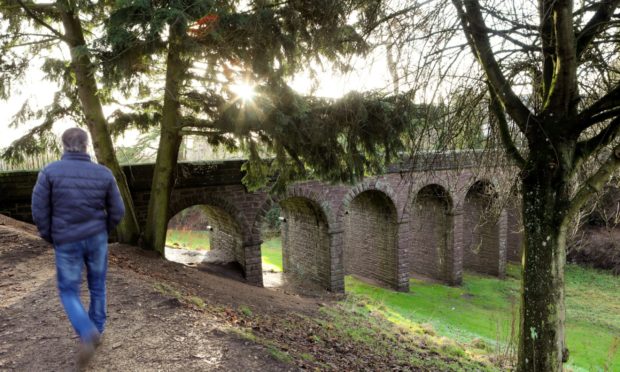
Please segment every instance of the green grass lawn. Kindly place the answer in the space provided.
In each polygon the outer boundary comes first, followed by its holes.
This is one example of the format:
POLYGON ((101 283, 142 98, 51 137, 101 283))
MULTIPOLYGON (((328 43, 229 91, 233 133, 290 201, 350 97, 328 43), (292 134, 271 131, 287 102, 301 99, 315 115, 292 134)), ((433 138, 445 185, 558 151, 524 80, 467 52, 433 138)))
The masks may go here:
POLYGON ((210 250, 210 240, 208 231, 194 230, 178 230, 168 229, 166 236, 166 246, 175 247, 193 250, 210 250))
MULTIPOLYGON (((348 293, 361 297, 369 311, 378 312, 396 324, 414 329, 426 324, 439 334, 456 340, 473 348, 484 349, 501 357, 509 354, 515 350, 507 350, 507 345, 515 346, 518 320, 519 268, 513 265, 509 269, 508 279, 503 280, 472 274, 465 274, 463 287, 451 287, 411 279, 409 293, 399 293, 369 285, 351 277, 346 277, 346 289, 348 293)), ((593 371, 620 370, 620 316, 620 298, 620 278, 598 271, 568 265, 566 273, 567 341, 570 352, 569 369, 593 371)))
MULTIPOLYGON (((514 356, 517 336, 520 275, 518 266, 509 264, 507 280, 468 273, 464 275, 464 284, 460 287, 452 287, 411 279, 409 293, 401 293, 370 285, 351 277, 346 278, 346 290, 356 307, 363 306, 368 313, 379 314, 398 326, 418 332, 429 332, 456 340, 474 354, 492 354, 494 358, 514 356)), ((592 371, 620 371, 620 283, 620 279, 605 272, 568 265, 566 272, 567 341, 571 356, 566 369, 592 371)), ((262 252, 263 270, 282 271, 281 238, 265 240, 261 248, 262 252)), ((200 234, 187 234, 176 241, 198 242, 200 234)))
MULTIPOLYGON (((371 312, 380 314, 397 325, 417 331, 421 328, 454 339, 470 348, 482 353, 491 353, 501 357, 515 353, 518 322, 520 271, 517 265, 508 265, 508 279, 502 281, 492 277, 466 273, 462 287, 452 287, 411 279, 409 293, 401 293, 370 285, 351 277, 346 277, 346 291, 371 312)), ((567 342, 571 355, 567 367, 574 370, 601 371, 620 371, 620 285, 620 279, 605 272, 568 265, 566 272, 567 342)), ((281 239, 270 239, 262 245, 263 269, 281 271, 281 239)))
POLYGON ((269 271, 282 272, 282 257, 281 242, 281 238, 275 238, 264 241, 261 246, 262 262, 262 266, 264 271, 269 271))

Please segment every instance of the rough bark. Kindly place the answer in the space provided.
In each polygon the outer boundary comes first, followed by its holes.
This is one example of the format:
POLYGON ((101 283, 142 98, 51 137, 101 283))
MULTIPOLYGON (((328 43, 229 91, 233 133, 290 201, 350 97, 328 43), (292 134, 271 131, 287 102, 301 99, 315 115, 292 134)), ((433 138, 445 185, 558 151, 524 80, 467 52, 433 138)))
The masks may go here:
POLYGON ((111 138, 103 112, 94 75, 95 69, 88 55, 82 27, 78 16, 66 5, 59 11, 65 31, 65 37, 71 53, 72 67, 75 75, 78 93, 86 123, 91 136, 94 149, 97 160, 111 170, 116 179, 125 205, 126 213, 116 230, 118 240, 124 243, 136 244, 140 232, 136 217, 132 198, 126 178, 117 160, 111 138))
POLYGON ((521 316, 518 371, 562 371, 562 362, 569 358, 564 343, 565 310, 564 305, 564 271, 566 252, 566 218, 570 203, 570 191, 571 157, 574 150, 574 144, 553 146, 541 144, 538 151, 531 155, 522 177, 524 237, 524 264, 522 269, 521 316))
POLYGON ((542 77, 539 82, 533 81, 533 91, 540 92, 543 106, 537 113, 531 112, 511 89, 511 84, 497 60, 491 44, 482 5, 476 0, 452 0, 468 42, 487 78, 492 99, 492 107, 504 145, 522 170, 521 174, 523 203, 524 245, 520 338, 517 370, 522 371, 562 371, 562 363, 569 359, 564 343, 564 269, 566 249, 566 227, 571 218, 591 195, 599 190, 614 170, 620 166, 620 144, 615 148, 610 156, 580 187, 571 200, 571 182, 576 170, 597 150, 612 144, 618 135, 618 94, 620 90, 617 86, 588 108, 578 113, 579 92, 577 78, 577 68, 584 51, 612 16, 620 2, 616 0, 601 1, 594 16, 581 32, 574 30, 573 0, 540 0, 538 4, 540 17, 539 34, 542 50, 542 77), (511 139, 504 111, 514 121, 527 139, 529 151, 528 159, 524 161, 511 139), (577 142, 582 131, 595 124, 611 119, 606 128, 590 139, 577 142))
POLYGON ((164 104, 163 108, 161 126, 161 134, 153 177, 143 244, 143 248, 156 250, 163 255, 164 251, 167 226, 169 215, 169 204, 174 178, 174 172, 177 162, 181 138, 179 122, 179 102, 178 98, 184 74, 184 64, 181 57, 182 27, 179 23, 172 25, 168 49, 164 104))

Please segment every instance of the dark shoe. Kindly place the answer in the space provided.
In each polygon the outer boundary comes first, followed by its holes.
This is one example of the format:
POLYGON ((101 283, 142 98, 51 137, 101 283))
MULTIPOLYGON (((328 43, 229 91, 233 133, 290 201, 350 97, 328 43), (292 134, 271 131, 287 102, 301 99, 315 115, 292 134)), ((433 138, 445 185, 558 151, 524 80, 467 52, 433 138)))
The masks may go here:
POLYGON ((79 347, 78 354, 77 365, 78 371, 83 371, 88 365, 95 353, 95 344, 92 342, 82 342, 79 347))
POLYGON ((94 356, 96 347, 100 345, 101 341, 101 337, 99 334, 95 334, 89 341, 85 342, 81 342, 78 351, 78 356, 77 365, 78 371, 83 371, 88 365, 90 361, 94 356))
POLYGON ((93 341, 95 348, 97 348, 103 343, 104 335, 102 332, 98 337, 96 337, 93 341))

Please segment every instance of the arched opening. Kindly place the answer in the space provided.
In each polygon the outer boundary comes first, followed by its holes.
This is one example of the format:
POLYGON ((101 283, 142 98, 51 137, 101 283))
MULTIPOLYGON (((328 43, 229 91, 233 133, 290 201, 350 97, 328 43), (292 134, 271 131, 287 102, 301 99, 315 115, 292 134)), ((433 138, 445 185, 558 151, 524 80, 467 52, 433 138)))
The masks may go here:
POLYGON ((397 287, 397 235, 398 229, 396 208, 388 196, 379 191, 372 190, 360 193, 351 202, 345 213, 345 226, 344 253, 343 260, 345 275, 355 275, 377 281, 388 286, 397 287))
POLYGON ((329 228, 327 218, 317 203, 302 197, 293 197, 280 202, 282 221, 281 229, 282 233, 282 259, 284 272, 292 274, 299 279, 312 281, 324 288, 329 288, 330 282, 330 242, 328 232, 329 228))
POLYGON ((433 184, 423 187, 416 195, 413 206, 412 233, 413 231, 412 248, 409 252, 409 267, 412 274, 420 274, 444 281, 450 281, 447 262, 450 249, 449 244, 452 244, 451 238, 453 229, 453 220, 451 215, 452 203, 448 193, 442 186, 433 184))
POLYGON ((168 224, 166 239, 165 255, 168 260, 203 268, 208 271, 220 272, 226 270, 228 275, 235 272, 235 276, 243 275, 242 264, 244 260, 243 239, 240 226, 230 214, 223 208, 211 205, 195 205, 182 210, 171 218, 168 224))
POLYGON ((283 272, 282 247, 282 233, 281 229, 284 217, 281 216, 282 212, 279 203, 273 203, 262 219, 260 226, 260 231, 262 243, 261 246, 261 257, 263 276, 263 280, 266 286, 273 286, 268 284, 274 281, 267 277, 271 274, 277 274, 283 272))
POLYGON ((482 181, 477 181, 469 190, 465 198, 463 219, 464 223, 463 230, 463 267, 476 272, 494 275, 500 275, 499 269, 500 253, 498 215, 498 211, 494 210, 494 203, 497 198, 497 194, 492 184, 482 181))

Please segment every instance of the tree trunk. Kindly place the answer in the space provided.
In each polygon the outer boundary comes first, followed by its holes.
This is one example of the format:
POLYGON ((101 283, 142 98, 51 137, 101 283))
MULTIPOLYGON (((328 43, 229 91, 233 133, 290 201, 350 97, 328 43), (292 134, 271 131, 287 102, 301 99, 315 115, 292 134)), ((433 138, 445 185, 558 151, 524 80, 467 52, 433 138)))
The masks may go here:
POLYGON ((140 232, 131 195, 126 178, 117 160, 105 117, 104 117, 95 79, 95 70, 89 58, 81 24, 77 15, 68 9, 62 9, 61 14, 63 24, 70 49, 72 62, 72 68, 75 74, 79 97, 88 128, 90 133, 97 161, 111 170, 117 181, 119 189, 125 205, 126 213, 116 230, 119 241, 125 243, 133 244, 137 242, 140 232))
POLYGON ((161 125, 161 134, 153 177, 143 244, 144 248, 155 250, 163 255, 169 214, 169 205, 174 177, 174 171, 177 163, 181 137, 178 126, 179 112, 179 102, 178 98, 184 74, 184 64, 180 55, 183 27, 178 23, 171 26, 171 31, 168 49, 166 78, 164 102, 161 125))
POLYGON ((522 275, 520 339, 517 371, 537 372, 562 371, 562 364, 568 357, 564 344, 565 309, 564 304, 564 272, 566 252, 566 224, 565 217, 570 201, 569 189, 571 149, 557 145, 553 149, 547 144, 531 147, 539 150, 531 154, 522 179, 524 238, 524 246, 522 275))

